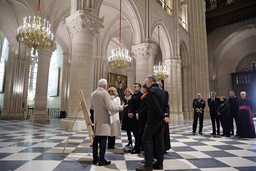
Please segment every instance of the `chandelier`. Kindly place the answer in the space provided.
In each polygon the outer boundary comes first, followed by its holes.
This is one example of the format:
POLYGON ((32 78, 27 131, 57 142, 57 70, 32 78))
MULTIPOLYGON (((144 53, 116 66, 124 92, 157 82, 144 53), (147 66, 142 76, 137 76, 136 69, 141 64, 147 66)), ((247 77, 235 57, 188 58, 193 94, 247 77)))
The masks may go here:
POLYGON ((35 55, 37 49, 46 49, 52 47, 54 43, 53 40, 54 35, 52 34, 50 30, 51 24, 49 24, 49 21, 43 20, 41 19, 39 11, 40 7, 40 0, 39 1, 38 6, 38 10, 36 16, 32 17, 30 15, 27 19, 27 17, 24 17, 23 21, 23 25, 18 27, 17 32, 16 40, 20 42, 20 43, 29 48, 33 48, 33 54, 35 55))
POLYGON ((158 27, 158 33, 159 49, 159 64, 154 66, 154 73, 158 78, 159 80, 163 80, 167 78, 168 78, 168 74, 167 67, 165 65, 161 65, 160 54, 160 36, 159 25, 158 27))
POLYGON ((122 48, 121 41, 121 0, 120 1, 120 22, 119 39, 119 48, 115 49, 114 49, 110 52, 113 54, 109 57, 108 58, 108 63, 112 68, 117 69, 123 69, 131 66, 132 57, 131 59, 130 55, 129 57, 128 50, 124 48, 122 48))

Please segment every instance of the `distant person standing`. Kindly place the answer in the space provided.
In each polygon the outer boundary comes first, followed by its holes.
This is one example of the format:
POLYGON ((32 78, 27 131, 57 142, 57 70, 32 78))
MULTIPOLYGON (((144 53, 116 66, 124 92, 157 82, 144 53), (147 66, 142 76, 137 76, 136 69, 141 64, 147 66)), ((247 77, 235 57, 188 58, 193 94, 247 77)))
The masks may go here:
MULTIPOLYGON (((235 95, 234 91, 230 91, 230 97, 227 102, 228 102, 228 103, 230 107, 230 129, 231 135, 234 135, 234 128, 233 119, 235 119, 236 129, 237 131, 238 129, 238 100, 239 98, 235 96, 235 95)), ((236 134, 238 133, 236 130, 236 134)))
POLYGON ((216 124, 217 126, 217 134, 220 135, 220 117, 217 113, 217 110, 219 106, 220 102, 220 98, 216 97, 216 92, 214 91, 211 92, 211 96, 208 100, 208 105, 210 110, 210 114, 212 123, 212 131, 211 135, 216 135, 216 124))
POLYGON ((220 100, 220 104, 218 108, 218 115, 220 116, 222 128, 223 128, 223 132, 222 136, 230 137, 230 112, 229 107, 230 109, 228 102, 227 104, 225 96, 221 96, 220 100))
POLYGON ((205 100, 203 99, 202 98, 200 93, 198 93, 196 98, 193 100, 194 116, 193 129, 192 127, 193 131, 193 135, 197 134, 196 133, 198 119, 199 117, 199 134, 202 135, 203 124, 204 116, 205 100))
POLYGON ((244 91, 243 90, 240 94, 241 98, 238 101, 238 108, 239 106, 238 115, 238 126, 239 124, 238 134, 240 137, 251 138, 255 138, 255 129, 253 121, 253 117, 251 112, 252 110, 252 102, 248 99, 246 97, 246 92, 244 91))

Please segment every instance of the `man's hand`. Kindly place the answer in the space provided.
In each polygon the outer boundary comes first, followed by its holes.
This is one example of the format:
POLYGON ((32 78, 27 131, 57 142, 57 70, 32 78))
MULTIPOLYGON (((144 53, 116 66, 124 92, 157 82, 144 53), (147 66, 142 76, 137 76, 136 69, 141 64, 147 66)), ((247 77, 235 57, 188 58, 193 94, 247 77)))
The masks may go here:
POLYGON ((136 113, 136 119, 139 120, 139 115, 140 114, 136 113))
POLYGON ((122 104, 123 109, 127 107, 128 105, 129 104, 125 105, 125 103, 122 104))
POLYGON ((131 113, 129 113, 128 116, 129 118, 133 118, 135 116, 131 113))
POLYGON ((219 113, 218 111, 218 115, 222 115, 219 113))
POLYGON ((167 123, 169 122, 169 118, 167 117, 166 116, 163 120, 167 123))

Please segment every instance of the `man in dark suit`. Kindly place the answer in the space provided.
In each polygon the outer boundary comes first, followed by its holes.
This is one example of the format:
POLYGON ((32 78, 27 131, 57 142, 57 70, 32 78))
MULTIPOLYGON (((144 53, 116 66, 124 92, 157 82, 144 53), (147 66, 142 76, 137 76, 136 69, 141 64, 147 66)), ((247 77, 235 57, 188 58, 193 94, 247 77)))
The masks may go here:
POLYGON ((196 133, 197 123, 199 117, 199 134, 202 135, 203 122, 204 116, 205 100, 201 98, 201 94, 199 93, 197 94, 198 98, 195 98, 193 101, 194 114, 193 131, 193 135, 197 134, 196 133))
POLYGON ((164 91, 162 91, 159 87, 157 83, 157 79, 158 80, 156 75, 149 75, 147 78, 147 86, 149 87, 148 94, 148 118, 142 139, 145 155, 145 165, 144 165, 140 167, 136 168, 136 170, 147 170, 158 169, 163 170, 164 150, 165 149, 164 144, 163 127, 165 123, 169 122, 169 118, 165 116, 168 114, 164 112, 165 110, 165 96, 164 91), (155 135, 156 150, 157 154, 157 159, 156 163, 153 164, 152 145, 152 137, 155 135))
POLYGON ((220 117, 217 112, 217 110, 219 106, 220 102, 220 98, 216 97, 216 93, 217 92, 213 91, 211 92, 211 96, 208 100, 208 105, 210 109, 210 113, 212 124, 212 131, 213 131, 211 135, 216 135, 216 130, 215 121, 217 125, 217 134, 220 135, 220 117))
MULTIPOLYGON (((237 130, 238 130, 238 126, 239 128, 238 123, 238 100, 239 98, 235 96, 235 95, 234 91, 230 91, 230 97, 227 102, 229 103, 230 107, 230 127, 231 135, 234 135, 234 131, 233 118, 235 119, 236 126, 237 130)), ((238 131, 237 132, 236 130, 236 134, 238 134, 238 131)))
POLYGON ((135 144, 134 148, 131 152, 131 154, 137 154, 141 152, 141 145, 142 147, 141 137, 139 135, 139 122, 136 118, 136 113, 140 107, 141 103, 142 103, 141 99, 142 93, 140 90, 141 90, 141 84, 139 83, 134 83, 133 90, 134 90, 134 94, 132 96, 130 105, 128 113, 128 117, 132 118, 132 131, 135 138, 135 144))

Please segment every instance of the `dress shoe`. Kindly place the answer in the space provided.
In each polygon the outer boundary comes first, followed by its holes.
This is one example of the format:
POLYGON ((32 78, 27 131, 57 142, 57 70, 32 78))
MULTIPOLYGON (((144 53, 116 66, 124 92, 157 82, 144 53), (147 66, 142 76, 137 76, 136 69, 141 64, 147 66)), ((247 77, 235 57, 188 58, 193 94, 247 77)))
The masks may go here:
POLYGON ((132 150, 130 154, 138 154, 142 152, 137 150, 132 150))
POLYGON ((163 164, 160 164, 156 162, 153 164, 153 169, 162 170, 163 170, 163 164))
POLYGON ((203 135, 203 133, 201 132, 198 133, 201 135, 203 135))
POLYGON ((216 135, 216 133, 212 133, 209 135, 216 135))
POLYGON ((114 147, 108 147, 108 149, 114 149, 114 147))
POLYGON ((99 161, 99 166, 107 165, 111 164, 111 161, 103 160, 105 161, 99 161))
POLYGON ((93 160, 93 165, 95 165, 100 161, 97 159, 95 160, 93 160))
POLYGON ((130 142, 125 146, 132 146, 132 142, 130 142))
POLYGON ((152 171, 153 169, 154 168, 150 167, 144 165, 135 169, 137 170, 135 171, 152 171))

